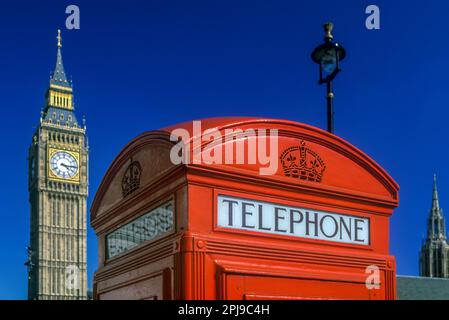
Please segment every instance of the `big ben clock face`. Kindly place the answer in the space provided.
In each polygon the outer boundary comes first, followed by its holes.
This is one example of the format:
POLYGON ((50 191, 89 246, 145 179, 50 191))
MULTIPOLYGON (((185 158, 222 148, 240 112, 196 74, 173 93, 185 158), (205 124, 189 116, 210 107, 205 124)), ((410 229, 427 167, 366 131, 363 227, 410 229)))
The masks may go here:
POLYGON ((54 149, 49 148, 49 177, 53 179, 66 181, 69 182, 79 182, 79 153, 70 151, 54 149))

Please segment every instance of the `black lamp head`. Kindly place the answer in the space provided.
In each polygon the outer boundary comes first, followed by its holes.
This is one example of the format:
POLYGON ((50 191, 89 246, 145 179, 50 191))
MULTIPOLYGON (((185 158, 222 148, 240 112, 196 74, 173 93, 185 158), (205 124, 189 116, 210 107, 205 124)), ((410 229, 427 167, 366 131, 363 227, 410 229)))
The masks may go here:
POLYGON ((313 51, 311 56, 312 60, 320 66, 320 79, 319 84, 324 83, 332 81, 335 77, 340 71, 339 64, 346 56, 346 51, 340 44, 333 42, 333 37, 332 33, 333 25, 332 23, 327 23, 324 25, 325 35, 324 39, 325 43, 320 45, 313 51))

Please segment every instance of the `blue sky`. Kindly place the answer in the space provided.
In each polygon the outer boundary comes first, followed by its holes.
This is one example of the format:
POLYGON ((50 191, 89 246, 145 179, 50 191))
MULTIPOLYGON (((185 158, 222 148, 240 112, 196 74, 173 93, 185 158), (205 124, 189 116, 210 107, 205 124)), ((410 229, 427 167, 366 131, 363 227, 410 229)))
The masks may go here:
MULTIPOLYGON (((310 59, 310 51, 323 40, 322 23, 330 19, 335 25, 334 36, 347 48, 347 56, 342 65, 343 71, 335 81, 336 133, 368 154, 387 170, 400 185, 400 206, 391 219, 391 252, 396 256, 399 274, 417 275, 418 271, 418 253, 431 201, 432 176, 437 172, 441 206, 449 208, 448 98, 449 46, 446 40, 449 1, 355 1, 281 1, 275 0, 129 1, 5 1, 0 4, 0 80, 2 155, 0 162, 2 168, 0 246, 0 299, 26 299, 25 249, 29 236, 29 212, 27 182, 27 150, 44 102, 44 95, 56 57, 56 29, 62 28, 64 65, 67 74, 73 78, 78 119, 86 115, 91 150, 89 206, 102 177, 115 156, 128 141, 142 132, 193 119, 216 116, 256 116, 289 119, 325 128, 325 88, 317 85, 318 75, 317 68, 310 59), (81 30, 65 30, 65 7, 77 3, 81 12, 81 30), (381 12, 381 30, 367 30, 365 8, 371 4, 379 5, 381 12)), ((97 263, 96 237, 90 228, 88 238, 88 266, 90 282, 97 263)))

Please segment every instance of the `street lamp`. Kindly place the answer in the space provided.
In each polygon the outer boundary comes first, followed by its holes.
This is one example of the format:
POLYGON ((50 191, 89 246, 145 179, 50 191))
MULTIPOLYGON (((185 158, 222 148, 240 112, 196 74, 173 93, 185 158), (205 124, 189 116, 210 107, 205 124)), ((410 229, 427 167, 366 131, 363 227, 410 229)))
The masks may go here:
POLYGON ((31 275, 33 271, 34 265, 32 257, 33 257, 33 251, 31 247, 29 246, 27 246, 27 261, 23 264, 27 267, 28 273, 28 299, 29 299, 33 298, 31 296, 31 275))
POLYGON ((320 45, 311 53, 312 60, 319 65, 320 79, 318 84, 322 84, 326 83, 327 87, 327 125, 329 133, 333 133, 334 129, 333 120, 333 101, 334 95, 332 91, 332 81, 341 70, 339 66, 341 61, 346 57, 346 51, 342 46, 335 42, 333 42, 333 37, 332 33, 333 25, 332 23, 326 23, 324 26, 325 35, 324 39, 325 43, 320 45))

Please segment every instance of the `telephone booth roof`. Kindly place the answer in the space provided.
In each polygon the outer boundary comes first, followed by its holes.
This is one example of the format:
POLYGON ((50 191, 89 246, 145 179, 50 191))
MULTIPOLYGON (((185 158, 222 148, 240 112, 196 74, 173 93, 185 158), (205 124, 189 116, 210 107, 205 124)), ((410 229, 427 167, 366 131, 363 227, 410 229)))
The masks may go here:
MULTIPOLYGON (((111 164, 105 175, 95 196, 91 209, 91 216, 92 222, 98 214, 98 208, 103 207, 102 212, 113 203, 112 198, 118 199, 119 190, 111 190, 121 184, 113 181, 120 179, 119 174, 128 163, 131 158, 138 157, 145 162, 140 187, 151 184, 155 175, 162 175, 176 167, 183 167, 187 170, 205 170, 223 173, 229 178, 231 174, 247 180, 261 179, 279 187, 294 186, 305 192, 309 190, 318 191, 331 197, 343 197, 357 201, 367 201, 374 205, 392 209, 398 206, 398 194, 399 186, 386 171, 367 155, 346 141, 337 136, 315 127, 293 121, 263 118, 247 117, 222 117, 204 119, 200 120, 201 131, 195 131, 193 121, 181 123, 158 130, 145 132, 128 143, 111 164), (269 129, 277 129, 278 141, 279 167, 274 175, 260 176, 258 171, 262 165, 258 162, 254 164, 187 164, 175 165, 170 162, 170 150, 177 143, 170 140, 170 133, 176 129, 184 129, 191 138, 185 144, 191 144, 190 153, 194 152, 195 146, 192 142, 196 138, 200 138, 201 134, 208 130, 214 129, 225 138, 226 130, 240 129, 245 130, 250 129, 254 130, 265 129, 268 135, 269 129), (317 176, 310 179, 295 179, 285 166, 286 157, 292 157, 291 153, 304 151, 304 157, 308 156, 312 157, 314 162, 320 161, 322 171, 317 176), (157 145, 157 152, 145 152, 145 148, 151 148, 157 145), (110 199, 106 199, 108 193, 112 193, 110 199), (147 176, 144 170, 151 171, 147 176), (151 170, 152 166, 158 169, 151 170)), ((202 153, 208 148, 209 141, 200 141, 202 153)))

